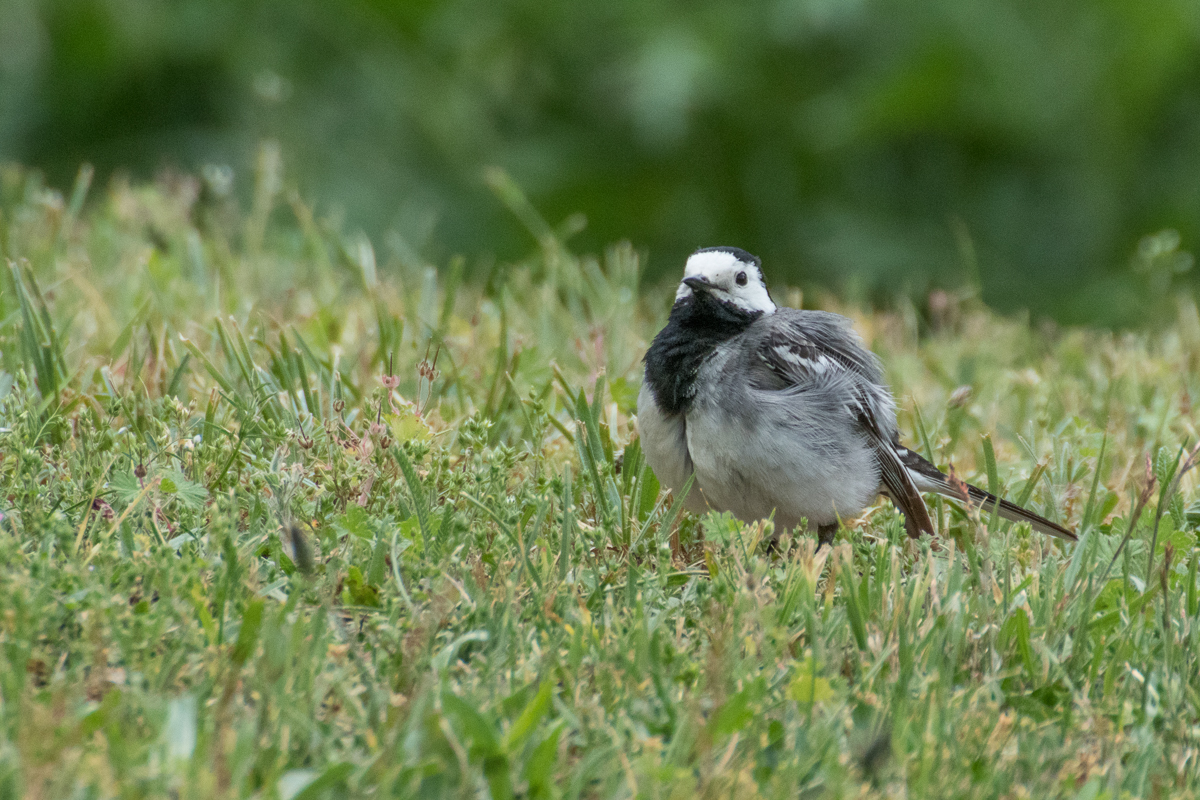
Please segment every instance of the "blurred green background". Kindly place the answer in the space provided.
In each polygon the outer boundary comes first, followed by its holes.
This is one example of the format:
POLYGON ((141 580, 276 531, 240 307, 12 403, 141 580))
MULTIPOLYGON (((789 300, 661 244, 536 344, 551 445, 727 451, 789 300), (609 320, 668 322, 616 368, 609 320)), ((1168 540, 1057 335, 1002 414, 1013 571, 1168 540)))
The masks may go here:
POLYGON ((553 224, 582 211, 589 225, 571 241, 581 250, 628 238, 646 254, 651 276, 675 276, 692 248, 719 243, 738 244, 765 257, 769 276, 884 303, 901 291, 919 298, 935 287, 981 286, 985 301, 1002 311, 1025 307, 1065 322, 1137 325, 1160 308, 1166 295, 1195 289, 1186 251, 1200 238, 1200 4, 1194 0, 741 0, 565 2, 561 0, 247 0, 3 0, 0 4, 0 158, 37 166, 54 186, 68 187, 81 162, 93 163, 102 182, 117 169, 141 179, 166 168, 200 172, 206 164, 232 166, 239 192, 249 193, 256 149, 266 139, 279 141, 288 176, 307 198, 399 252, 439 263, 459 252, 477 266, 527 252, 531 240, 484 185, 484 169, 495 164, 509 173, 553 224))

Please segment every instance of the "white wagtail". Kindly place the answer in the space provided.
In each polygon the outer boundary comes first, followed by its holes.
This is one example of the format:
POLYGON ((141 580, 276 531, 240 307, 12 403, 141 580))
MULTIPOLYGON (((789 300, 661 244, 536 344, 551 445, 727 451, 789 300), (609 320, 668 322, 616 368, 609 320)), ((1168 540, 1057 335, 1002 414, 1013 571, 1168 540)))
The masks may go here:
POLYGON ((794 529, 804 521, 817 528, 820 544, 832 543, 839 520, 856 516, 882 492, 903 512, 910 537, 935 531, 920 492, 933 492, 978 506, 1013 521, 1029 523, 1034 530, 1073 542, 1078 537, 1065 527, 969 484, 953 481, 924 458, 900 444, 893 399, 876 356, 866 349, 848 319, 835 313, 778 308, 768 294, 758 258, 736 247, 698 249, 688 260, 667 325, 658 333, 645 356, 645 377, 638 401, 637 425, 645 458, 664 486, 678 492, 696 475, 685 505, 694 512, 727 511, 745 522, 773 517, 778 530, 794 529))

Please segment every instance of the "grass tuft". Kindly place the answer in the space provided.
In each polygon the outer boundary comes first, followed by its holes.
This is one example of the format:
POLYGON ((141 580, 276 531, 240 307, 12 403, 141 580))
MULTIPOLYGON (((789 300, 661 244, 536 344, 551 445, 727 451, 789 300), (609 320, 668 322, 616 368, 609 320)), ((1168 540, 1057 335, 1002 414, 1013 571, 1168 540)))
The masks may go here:
POLYGON ((663 796, 1176 797, 1195 794, 1200 690, 1195 395, 1196 340, 1169 328, 1151 334, 1042 329, 994 314, 964 297, 932 323, 909 310, 849 314, 889 368, 907 438, 938 464, 1081 530, 1074 548, 944 502, 933 507, 944 537, 909 542, 898 514, 883 501, 851 525, 832 554, 801 538, 772 547, 773 527, 682 515, 682 498, 662 495, 634 437, 640 355, 670 306, 669 290, 639 286, 640 258, 624 244, 596 257, 574 255, 564 241, 577 224, 549 225, 499 171, 487 180, 537 240, 533 254, 476 282, 462 260, 441 271, 343 232, 281 186, 273 154, 264 151, 249 214, 181 179, 96 193, 82 172, 63 226, 35 180, 0 209, 7 270, 0 328, 0 796, 340 797, 346 795, 556 797, 663 796))

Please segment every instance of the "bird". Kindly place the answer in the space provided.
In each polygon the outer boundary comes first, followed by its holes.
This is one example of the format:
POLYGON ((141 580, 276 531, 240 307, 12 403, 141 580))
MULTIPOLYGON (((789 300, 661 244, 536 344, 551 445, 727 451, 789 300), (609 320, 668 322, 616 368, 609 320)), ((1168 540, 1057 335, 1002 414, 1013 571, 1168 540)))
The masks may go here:
POLYGON ((638 397, 636 425, 644 458, 663 486, 678 494, 692 481, 684 506, 694 513, 727 512, 746 522, 773 518, 777 531, 816 527, 819 547, 833 544, 840 520, 854 518, 882 493, 902 512, 908 535, 936 534, 922 492, 936 493, 1032 527, 1035 531, 1072 542, 1078 537, 1064 526, 947 474, 900 442, 894 397, 885 382, 881 362, 865 345, 846 317, 831 312, 777 307, 767 288, 759 258, 738 247, 701 247, 688 258, 667 322, 644 353, 644 378, 638 397))

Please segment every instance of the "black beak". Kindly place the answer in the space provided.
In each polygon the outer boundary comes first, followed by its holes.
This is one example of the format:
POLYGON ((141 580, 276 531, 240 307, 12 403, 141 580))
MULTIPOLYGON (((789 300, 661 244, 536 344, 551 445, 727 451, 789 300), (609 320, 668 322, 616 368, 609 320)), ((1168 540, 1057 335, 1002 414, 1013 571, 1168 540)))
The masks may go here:
POLYGON ((702 277, 685 277, 682 282, 695 292, 701 291, 706 292, 716 287, 706 279, 702 277))

